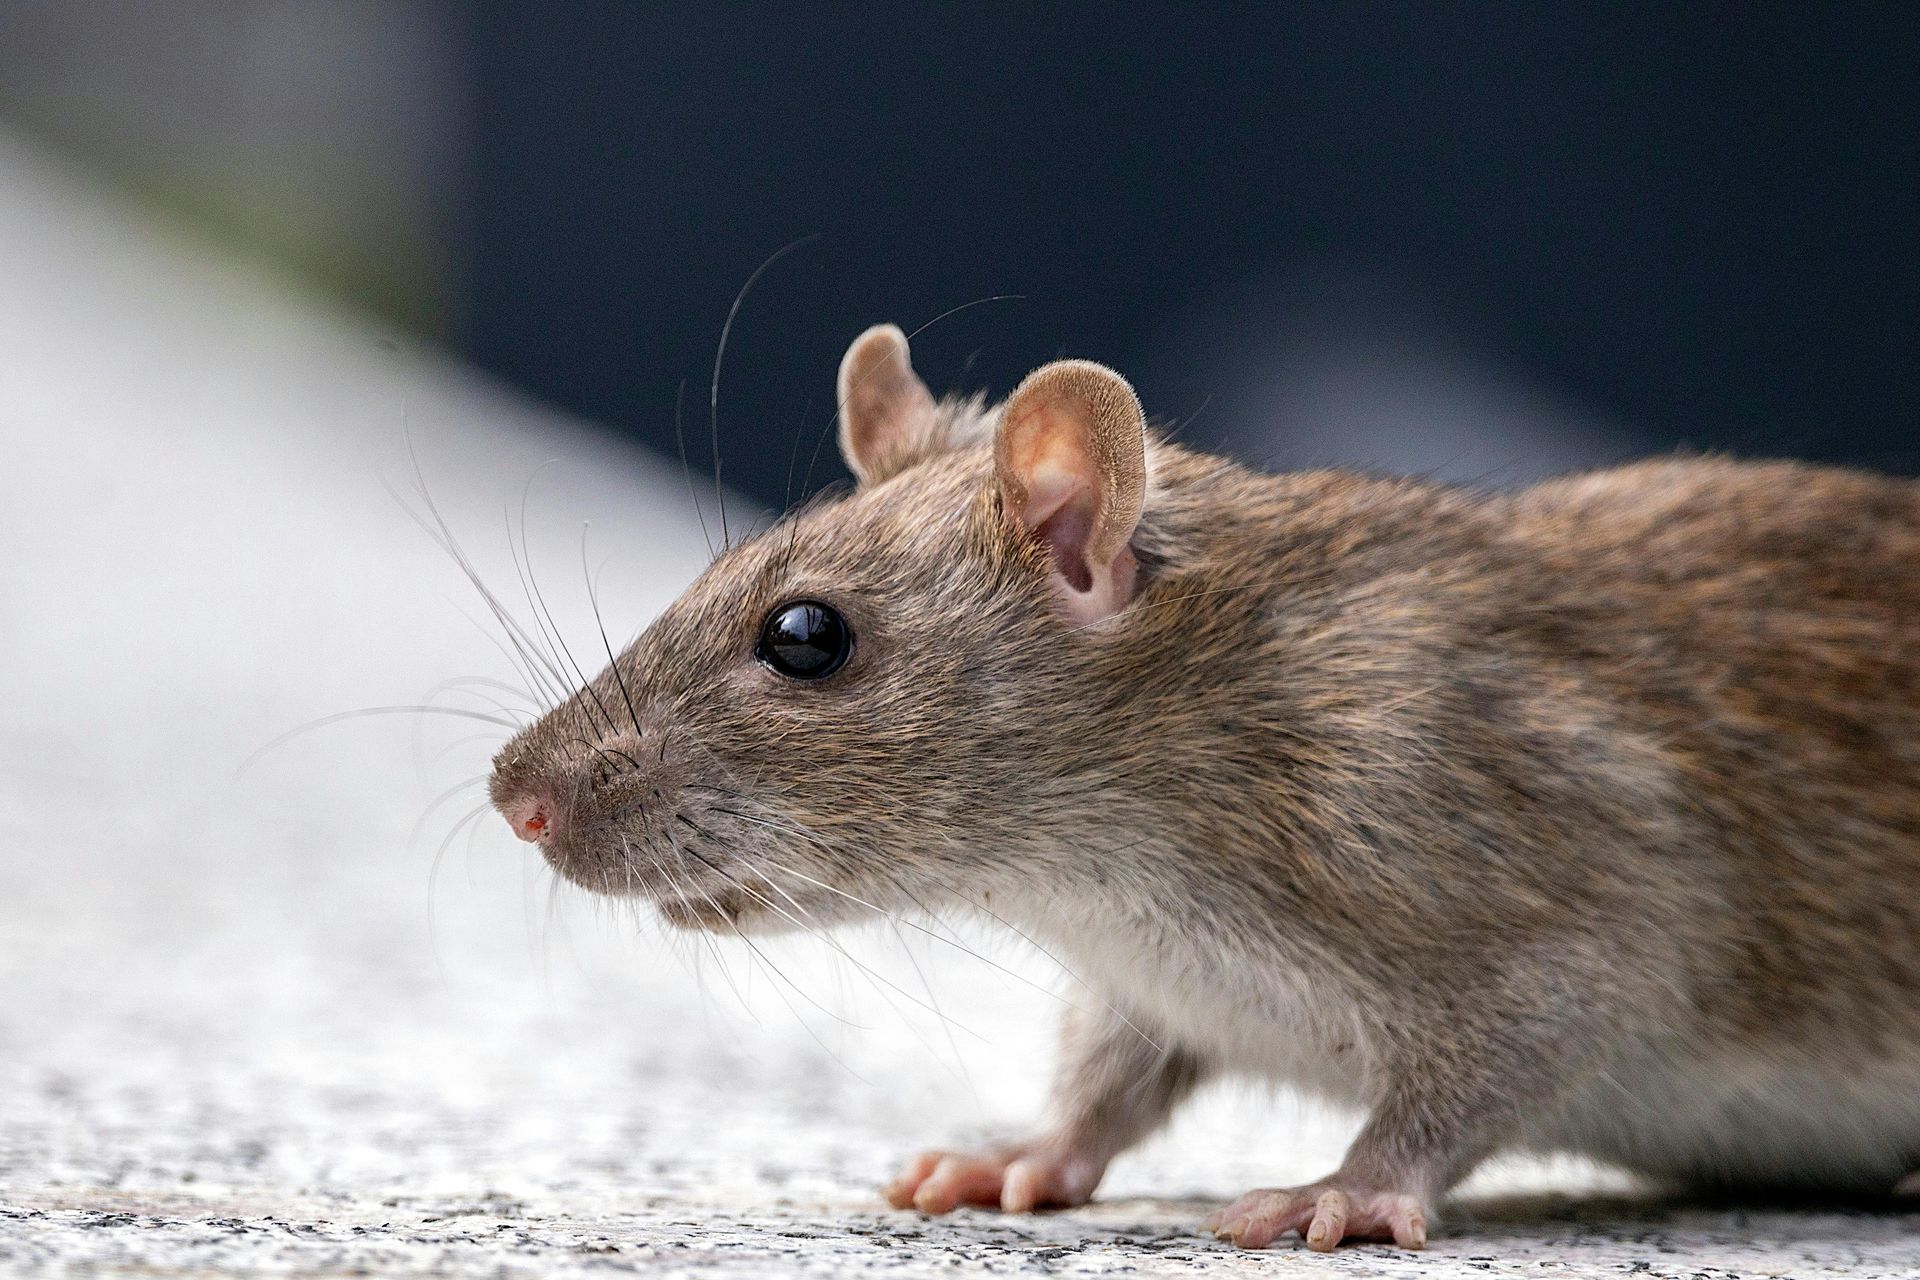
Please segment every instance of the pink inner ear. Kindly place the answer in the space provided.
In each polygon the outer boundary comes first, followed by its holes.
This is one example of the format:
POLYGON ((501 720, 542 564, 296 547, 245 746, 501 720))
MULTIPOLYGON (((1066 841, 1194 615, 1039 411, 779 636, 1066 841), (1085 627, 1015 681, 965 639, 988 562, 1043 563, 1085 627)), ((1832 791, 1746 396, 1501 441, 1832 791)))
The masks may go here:
POLYGON ((1041 454, 1032 460, 1024 516, 1037 536, 1047 543, 1056 569, 1071 589, 1084 595, 1093 585, 1092 566, 1088 563, 1087 550, 1097 512, 1097 500, 1091 481, 1080 471, 1078 456, 1057 449, 1052 455, 1041 454))
POLYGON ((1137 564, 1129 544, 1142 509, 1144 427, 1133 391, 1114 372, 1087 362, 1061 361, 1030 374, 1006 404, 996 434, 995 471, 1009 514, 1048 545, 1057 611, 1076 626, 1090 625, 1121 611, 1133 597, 1137 564))
POLYGON ((1035 531, 1049 546, 1056 569, 1074 591, 1084 593, 1091 589, 1092 579, 1085 553, 1093 522, 1092 503, 1076 498, 1067 502, 1039 525, 1035 531))

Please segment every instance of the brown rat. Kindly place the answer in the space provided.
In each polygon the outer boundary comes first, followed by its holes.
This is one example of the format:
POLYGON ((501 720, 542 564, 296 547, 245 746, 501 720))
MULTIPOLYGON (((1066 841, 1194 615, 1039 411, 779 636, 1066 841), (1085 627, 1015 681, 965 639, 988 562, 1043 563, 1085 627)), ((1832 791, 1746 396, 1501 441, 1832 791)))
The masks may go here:
POLYGON ((887 911, 982 904, 1062 955, 1111 1007, 1068 1016, 1050 1122, 1033 1141, 982 1155, 923 1155, 887 1194, 931 1213, 969 1202, 1013 1211, 1085 1201, 1111 1159, 1155 1129, 1198 1083, 1226 1073, 1287 1081, 1370 1113, 1339 1170, 1312 1186, 1250 1192, 1208 1222, 1248 1247, 1297 1230, 1317 1249, 1349 1238, 1423 1244, 1436 1200, 1491 1151, 1570 1150, 1683 1183, 1887 1190, 1920 1162, 1920 485, 1796 464, 1667 459, 1496 494, 1332 471, 1266 476, 1153 439, 1124 380, 1084 361, 1042 367, 1002 406, 932 397, 912 371, 900 331, 884 325, 856 340, 841 368, 842 447, 860 485, 726 551, 605 673, 508 744, 495 761, 494 802, 564 875, 594 890, 647 897, 682 927, 776 930, 887 911))

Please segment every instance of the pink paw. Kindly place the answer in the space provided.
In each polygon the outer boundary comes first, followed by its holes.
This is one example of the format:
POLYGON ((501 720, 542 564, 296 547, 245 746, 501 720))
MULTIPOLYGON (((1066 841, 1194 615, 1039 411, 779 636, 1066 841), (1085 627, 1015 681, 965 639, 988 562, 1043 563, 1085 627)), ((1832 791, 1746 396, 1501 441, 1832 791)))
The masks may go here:
POLYGON ((897 1209, 913 1208, 928 1214, 943 1214, 963 1204, 994 1208, 1011 1213, 1026 1213, 1038 1208, 1069 1207, 1087 1203, 1104 1169, 1087 1158, 1060 1152, 1041 1144, 1027 1144, 980 1156, 936 1151, 921 1154, 883 1193, 890 1204, 897 1209))
POLYGON ((1244 1248, 1262 1248, 1289 1232, 1298 1232, 1312 1250, 1330 1251, 1343 1240, 1389 1240, 1405 1249, 1422 1249, 1426 1243, 1428 1211, 1421 1198, 1412 1194, 1358 1187, 1336 1177, 1303 1187, 1251 1191, 1204 1220, 1203 1228, 1244 1248))

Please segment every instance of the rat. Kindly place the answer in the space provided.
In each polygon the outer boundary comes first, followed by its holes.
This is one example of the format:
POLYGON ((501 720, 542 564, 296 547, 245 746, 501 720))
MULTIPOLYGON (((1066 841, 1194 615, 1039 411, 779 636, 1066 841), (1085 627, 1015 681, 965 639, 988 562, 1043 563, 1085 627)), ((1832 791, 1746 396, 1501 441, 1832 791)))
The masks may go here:
POLYGON ((650 900, 674 927, 746 933, 815 928, 885 912, 979 908, 1054 951, 1099 997, 1066 1012, 1048 1120, 1027 1142, 917 1157, 884 1193, 893 1206, 937 1214, 968 1204, 1014 1213, 1087 1202, 1113 1159, 1155 1130, 1204 1082, 1230 1076, 1284 1082, 1367 1115, 1339 1168, 1312 1184, 1250 1191, 1205 1220, 1218 1236, 1254 1248, 1296 1232, 1316 1251, 1363 1239, 1422 1247, 1446 1192, 1494 1151, 1576 1152, 1673 1185, 1887 1192, 1920 1165, 1920 483, 1801 463, 1672 456, 1501 492, 1331 470, 1266 475, 1161 439, 1121 375, 1086 360, 1045 364, 1001 403, 930 393, 898 328, 879 325, 854 341, 839 370, 840 448, 858 484, 726 549, 608 668, 510 741, 494 760, 493 802, 561 874, 592 891, 650 900))

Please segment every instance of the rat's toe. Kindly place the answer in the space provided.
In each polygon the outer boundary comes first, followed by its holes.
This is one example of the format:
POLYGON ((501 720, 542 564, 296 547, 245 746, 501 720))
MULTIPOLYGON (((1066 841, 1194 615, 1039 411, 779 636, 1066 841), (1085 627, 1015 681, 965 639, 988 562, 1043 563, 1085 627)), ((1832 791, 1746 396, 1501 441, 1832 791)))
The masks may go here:
POLYGON ((1351 1183, 1330 1179, 1304 1187, 1260 1190, 1249 1193, 1204 1219, 1203 1228, 1243 1248, 1261 1249, 1293 1231, 1299 1234, 1309 1249, 1326 1253, 1346 1241, 1390 1241, 1407 1250, 1423 1248, 1427 1241, 1428 1210, 1419 1196, 1355 1186, 1351 1183))
POLYGON ((1305 1240, 1309 1248, 1323 1252, 1331 1251, 1345 1235, 1350 1204, 1345 1193, 1337 1189, 1331 1189, 1322 1193, 1315 1203, 1314 1213, 1305 1234, 1305 1240))

